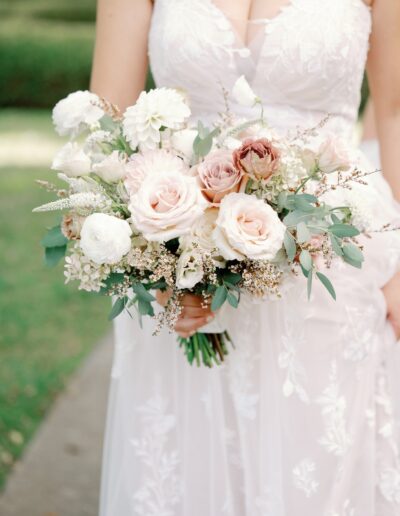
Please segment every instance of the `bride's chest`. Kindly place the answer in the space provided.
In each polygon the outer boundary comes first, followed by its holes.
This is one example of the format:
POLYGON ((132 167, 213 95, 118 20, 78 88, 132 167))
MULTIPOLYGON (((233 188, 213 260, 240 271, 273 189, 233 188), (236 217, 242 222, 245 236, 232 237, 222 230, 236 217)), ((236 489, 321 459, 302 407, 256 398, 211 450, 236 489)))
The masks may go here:
POLYGON ((150 55, 155 53, 163 58, 165 64, 172 63, 176 65, 192 63, 193 67, 205 65, 212 71, 214 65, 220 70, 239 68, 250 69, 259 66, 273 66, 279 63, 311 70, 317 61, 323 61, 328 65, 332 62, 336 67, 339 60, 351 60, 352 56, 356 56, 367 47, 371 21, 369 10, 363 0, 287 0, 279 13, 271 19, 256 21, 257 28, 249 42, 245 44, 238 35, 234 27, 222 10, 211 0, 156 0, 150 34, 150 55))

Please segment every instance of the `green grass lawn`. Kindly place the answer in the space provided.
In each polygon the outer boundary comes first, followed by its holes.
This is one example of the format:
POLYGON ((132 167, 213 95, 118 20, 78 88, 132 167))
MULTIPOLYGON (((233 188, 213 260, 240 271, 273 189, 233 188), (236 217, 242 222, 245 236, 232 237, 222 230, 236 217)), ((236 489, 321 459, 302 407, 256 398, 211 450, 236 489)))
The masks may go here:
MULTIPOLYGON (((107 318, 109 299, 78 291, 75 286, 64 286, 62 265, 54 269, 47 269, 44 264, 40 240, 48 227, 53 226, 58 214, 32 214, 32 208, 49 200, 51 195, 34 184, 34 180, 38 178, 50 180, 54 179, 54 172, 35 167, 29 168, 0 166, 0 381, 0 488, 4 483, 7 473, 21 454, 55 397, 59 393, 69 376, 108 328, 107 318)), ((0 112, 0 136, 30 128, 42 134, 50 134, 50 112, 31 112, 0 112)), ((16 148, 15 153, 24 151, 16 148)))

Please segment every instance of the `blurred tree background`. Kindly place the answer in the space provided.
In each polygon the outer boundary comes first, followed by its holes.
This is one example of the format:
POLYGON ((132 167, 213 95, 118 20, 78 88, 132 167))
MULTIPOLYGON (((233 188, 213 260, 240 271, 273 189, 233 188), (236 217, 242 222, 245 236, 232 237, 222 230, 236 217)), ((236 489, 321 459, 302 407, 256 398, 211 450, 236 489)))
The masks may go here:
POLYGON ((79 89, 87 89, 90 73, 94 32, 96 0, 2 0, 0 7, 0 91, 0 106, 51 107, 69 92, 79 89))
POLYGON ((53 133, 50 109, 58 100, 74 90, 88 88, 94 38, 95 0, 2 0, 0 4, 0 292, 0 488, 54 399, 63 387, 71 374, 97 341, 107 330, 107 314, 109 310, 109 300, 78 291, 75 286, 64 286, 62 265, 50 270, 45 267, 40 241, 46 230, 57 222, 55 214, 32 214, 32 208, 49 200, 51 195, 41 189, 33 182, 38 178, 52 181, 56 174, 49 170, 52 156, 64 142, 53 133))

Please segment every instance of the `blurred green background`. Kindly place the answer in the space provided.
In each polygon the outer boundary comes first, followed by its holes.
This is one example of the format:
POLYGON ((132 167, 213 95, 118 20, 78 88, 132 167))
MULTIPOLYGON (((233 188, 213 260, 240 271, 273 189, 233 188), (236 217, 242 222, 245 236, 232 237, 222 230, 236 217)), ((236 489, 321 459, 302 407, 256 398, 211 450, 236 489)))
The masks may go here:
MULTIPOLYGON (((51 180, 55 174, 48 169, 53 155, 63 142, 54 134, 51 125, 51 107, 71 91, 88 88, 94 38, 95 0, 1 0, 0 9, 0 297, 0 490, 9 471, 22 452, 56 395, 60 392, 69 376, 107 329, 108 300, 77 291, 75 286, 64 287, 62 265, 51 271, 44 266, 40 241, 46 227, 54 225, 55 214, 31 214, 32 208, 50 199, 50 195, 34 184, 36 178, 51 180)), ((366 85, 364 85, 364 102, 366 97, 366 85)))
POLYGON ((18 458, 54 399, 70 375, 107 329, 107 314, 109 310, 109 300, 78 291, 75 285, 65 287, 61 265, 49 270, 44 265, 40 241, 47 227, 54 225, 57 214, 32 214, 32 208, 49 200, 51 195, 34 184, 36 178, 52 180, 55 174, 49 170, 50 159, 63 142, 53 133, 50 108, 70 91, 88 88, 94 36, 95 0, 2 0, 0 6, 0 304, 0 489, 10 469, 18 458))

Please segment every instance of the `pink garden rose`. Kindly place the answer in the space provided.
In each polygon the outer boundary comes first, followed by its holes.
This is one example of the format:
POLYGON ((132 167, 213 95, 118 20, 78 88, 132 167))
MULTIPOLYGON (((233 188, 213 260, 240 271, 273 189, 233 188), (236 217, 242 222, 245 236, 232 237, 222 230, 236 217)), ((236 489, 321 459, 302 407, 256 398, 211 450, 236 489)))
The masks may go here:
POLYGON ((218 205, 224 196, 230 193, 239 191, 242 183, 243 173, 234 166, 232 152, 225 150, 217 150, 207 155, 203 162, 192 168, 191 173, 197 177, 204 196, 212 205, 218 205))
POLYGON ((177 174, 173 172, 167 172, 162 174, 148 175, 143 181, 137 193, 132 196, 129 206, 134 227, 148 240, 162 242, 187 234, 196 220, 204 211, 206 205, 195 178, 182 174, 177 174))
POLYGON ((275 148, 271 142, 265 138, 255 140, 249 139, 244 142, 242 146, 233 153, 233 159, 235 167, 251 177, 258 180, 262 179, 267 180, 271 177, 276 170, 279 164, 280 155, 279 150, 275 148))
POLYGON ((127 191, 130 196, 134 195, 139 189, 144 179, 149 175, 154 175, 166 173, 186 174, 188 169, 183 160, 163 149, 157 149, 135 154, 132 156, 125 166, 126 175, 124 183, 127 191))

